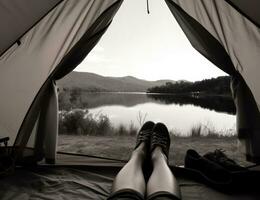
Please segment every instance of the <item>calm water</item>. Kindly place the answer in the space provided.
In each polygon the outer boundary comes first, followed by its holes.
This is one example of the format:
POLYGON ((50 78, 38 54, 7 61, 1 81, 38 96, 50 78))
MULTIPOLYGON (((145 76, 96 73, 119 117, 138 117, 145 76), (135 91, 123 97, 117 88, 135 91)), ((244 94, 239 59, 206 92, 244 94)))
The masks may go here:
POLYGON ((82 106, 88 109, 90 113, 97 114, 101 113, 107 115, 114 126, 124 125, 129 126, 131 123, 140 128, 140 121, 149 120, 165 123, 169 129, 174 131, 175 134, 188 135, 191 133, 191 129, 200 125, 206 135, 208 130, 214 131, 224 135, 229 134, 234 134, 235 130, 235 109, 232 101, 230 98, 218 97, 202 97, 204 98, 182 96, 166 95, 148 95, 144 93, 84 93, 83 91, 77 99, 77 104, 82 106))

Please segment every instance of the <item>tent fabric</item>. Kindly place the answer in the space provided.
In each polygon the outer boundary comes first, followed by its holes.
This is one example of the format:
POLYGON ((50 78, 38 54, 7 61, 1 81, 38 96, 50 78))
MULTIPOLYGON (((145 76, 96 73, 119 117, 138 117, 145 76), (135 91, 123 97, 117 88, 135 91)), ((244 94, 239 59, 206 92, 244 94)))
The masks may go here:
POLYGON ((39 20, 49 12, 53 8, 62 1, 60 0, 47 0, 43 1, 39 0, 26 0, 26 4, 24 1, 16 0, 8 1, 10 0, 2 0, 0 3, 0 19, 2 19, 0 22, 1 31, 0 34, 0 56, 5 51, 19 39, 28 30, 39 20))
MULTIPOLYGON (((41 131, 42 124, 46 125, 45 121, 45 117, 44 115, 48 113, 44 109, 48 110, 52 94, 52 80, 48 79, 40 90, 29 109, 28 113, 24 119, 22 124, 16 137, 15 136, 15 141, 11 152, 12 156, 17 160, 23 160, 25 156, 30 157, 34 155, 37 152, 41 153, 43 149, 43 146, 35 146, 38 145, 44 144, 43 140, 45 133, 41 131), (24 148, 27 147, 31 148, 35 147, 35 149, 24 152, 24 148)), ((47 127, 42 130, 50 129, 47 127)), ((57 115, 56 114, 52 118, 57 115)), ((41 155, 37 155, 41 157, 41 155)))
POLYGON ((260 1, 258 0, 249 0, 251 1, 245 0, 226 0, 227 2, 235 8, 241 13, 254 23, 259 27, 260 27, 260 11, 259 13, 260 1))
MULTIPOLYGON (((87 1, 83 0, 76 1, 72 0, 64 0, 50 12, 38 23, 20 39, 21 45, 15 44, 4 53, 0 58, 0 64, 2 72, 0 76, 1 93, 4 94, 0 100, 0 132, 1 136, 9 135, 11 146, 17 134, 31 105, 43 84, 46 83, 46 80, 63 59, 77 43, 103 12, 115 3, 122 1, 110 0, 106 1, 98 0, 91 0, 87 1)), ((115 12, 113 12, 106 22, 109 24, 115 12)), ((100 30, 104 24, 101 24, 100 30)))
POLYGON ((235 105, 236 105, 236 112, 237 118, 236 122, 238 137, 240 142, 244 144, 244 149, 240 149, 245 154, 248 161, 254 162, 258 163, 260 159, 260 145, 259 147, 260 139, 259 135, 260 131, 260 114, 257 108, 256 103, 250 90, 243 79, 239 76, 233 76, 231 79, 231 89, 235 105))
POLYGON ((33 162, 40 161, 44 154, 48 163, 55 163, 56 141, 58 132, 57 128, 58 124, 58 118, 57 111, 58 107, 57 102, 57 92, 53 88, 53 81, 61 78, 71 71, 80 63, 96 44, 107 29, 111 22, 112 17, 118 9, 122 2, 123 1, 116 1, 103 12, 89 28, 80 39, 73 47, 62 59, 57 67, 53 71, 37 95, 24 120, 20 129, 14 145, 15 155, 23 162, 33 162), (35 147, 35 151, 26 151, 27 158, 25 158, 24 149, 30 135, 30 141, 35 132, 38 132, 36 138, 35 147), (33 129, 34 133, 31 134, 32 125, 35 120, 35 116, 39 111, 36 110, 40 110, 40 118, 33 127, 38 127, 33 129), (48 104, 48 107, 41 106, 48 104), (45 110, 49 110, 51 112, 46 112, 45 110), (42 93, 46 93, 43 97, 42 93), (31 154, 27 153, 31 152, 31 154))
MULTIPOLYGON (((29 120, 29 126, 27 122, 27 127, 23 131, 27 134, 17 135, 15 143, 13 146, 17 148, 16 151, 20 150, 22 154, 22 149, 26 146, 30 148, 30 149, 35 148, 35 150, 31 150, 26 152, 33 152, 41 157, 44 153, 44 147, 50 151, 56 148, 56 139, 58 131, 58 108, 57 95, 56 86, 53 80, 52 82, 48 82, 47 87, 44 87, 38 98, 42 100, 37 100, 37 104, 34 104, 34 110, 36 110, 39 112, 35 112, 31 117, 31 120, 29 120), (45 137, 47 137, 48 143, 45 144, 45 137), (25 144, 22 147, 21 144, 25 144)), ((53 154, 51 152, 47 152, 47 155, 53 154)), ((40 159, 42 158, 37 158, 40 159)))
POLYGON ((167 1, 167 3, 172 13, 183 30, 193 47, 203 55, 209 60, 221 69, 227 73, 231 75, 235 75, 237 73, 229 56, 224 48, 215 37, 208 32, 203 26, 178 6, 171 1, 167 1))
POLYGON ((186 0, 165 0, 170 5, 178 5, 182 9, 190 16, 202 25, 224 48, 231 59, 234 67, 242 76, 251 90, 259 108, 260 104, 260 90, 257 88, 260 84, 258 74, 260 51, 260 30, 258 27, 232 6, 224 0, 192 0, 194 1, 186 0))
MULTIPOLYGON (((11 145, 15 144, 15 150, 21 154, 29 139, 28 147, 37 145, 39 155, 45 143, 38 138, 44 138, 47 130, 52 127, 49 134, 54 137, 50 140, 55 144, 54 139, 57 135, 57 119, 57 115, 53 115, 54 120, 45 124, 43 122, 49 114, 45 111, 49 106, 44 107, 44 102, 57 109, 56 100, 49 97, 54 80, 60 79, 76 67, 95 45, 106 30, 123 0, 77 0, 65 0, 61 1, 55 0, 50 1, 28 0, 26 4, 18 0, 10 1, 5 0, 0 3, 0 17, 7 20, 1 20, 1 25, 0 62, 1 71, 0 76, 1 93, 0 104, 0 137, 9 136, 11 145), (43 126, 47 127, 39 130, 43 126)), ((245 99, 247 94, 252 94, 259 111, 260 105, 260 96, 258 72, 260 52, 260 42, 259 13, 256 8, 260 4, 255 0, 248 2, 244 0, 165 0, 194 47, 221 69, 234 76, 241 76, 249 92, 241 93, 245 99)), ((257 126, 255 132, 259 131, 257 126)))
POLYGON ((36 150, 35 154, 38 155, 44 155, 46 160, 50 162, 47 163, 55 163, 58 132, 58 107, 57 88, 53 80, 52 85, 50 92, 49 100, 47 102, 46 108, 42 109, 40 116, 39 123, 40 127, 39 125, 38 131, 42 132, 40 133, 42 134, 37 134, 37 140, 35 140, 35 145, 36 150))
MULTIPOLYGON (((45 166, 30 168, 26 169, 26 168, 17 169, 13 175, 0 180, 1 187, 0 189, 1 199, 6 200, 13 199, 11 200, 40 199, 45 199, 52 200, 61 199, 98 200, 96 199, 106 200, 110 193, 112 184, 115 177, 121 168, 120 167, 102 166, 59 166, 53 167, 45 166)), ((180 173, 177 178, 180 187, 182 198, 184 200, 209 200, 207 199, 216 200, 252 200, 259 199, 260 195, 259 193, 242 193, 238 191, 235 193, 222 193, 192 179, 186 177, 182 177, 180 173)))
MULTIPOLYGON (((232 76, 233 81, 232 88, 234 101, 236 105, 237 115, 237 131, 241 142, 244 149, 242 150, 250 161, 258 162, 260 158, 260 149, 258 148, 260 139, 260 115, 259 110, 260 92, 258 88, 260 82, 257 77, 259 64, 260 50, 260 28, 248 19, 246 15, 229 3, 223 0, 219 1, 213 0, 209 1, 205 0, 192 1, 184 0, 166 0, 167 4, 174 16, 193 46, 197 50, 217 66, 232 76)), ((236 1, 236 7, 244 5, 244 12, 248 11, 253 5, 258 4, 254 1, 247 3, 244 1, 236 1)), ((254 19, 257 19, 257 14, 254 19)))

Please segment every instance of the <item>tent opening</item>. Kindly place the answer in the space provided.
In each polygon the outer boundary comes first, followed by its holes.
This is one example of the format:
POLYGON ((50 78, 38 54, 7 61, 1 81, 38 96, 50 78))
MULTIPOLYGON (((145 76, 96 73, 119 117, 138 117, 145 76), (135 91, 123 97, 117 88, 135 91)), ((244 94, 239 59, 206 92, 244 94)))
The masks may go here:
POLYGON ((260 16, 258 10, 260 1, 232 0, 209 1, 205 0, 126 1, 120 0, 53 0, 49 1, 29 0, 25 4, 21 1, 5 1, 0 3, 0 66, 1 70, 0 77, 1 96, 0 101, 0 187, 1 199, 50 198, 105 199, 111 194, 112 181, 131 153, 135 145, 136 134, 145 121, 163 122, 168 128, 171 137, 170 168, 178 180, 183 199, 209 199, 259 199, 258 189, 260 153, 260 99, 259 80, 260 36, 259 32, 260 16), (201 155, 207 152, 216 150, 213 155, 221 154, 221 158, 214 161, 214 166, 224 165, 221 173, 213 166, 213 174, 208 164, 191 166, 187 157, 185 167, 181 167, 187 149, 194 149, 201 155), (247 167, 233 171, 226 165, 226 161, 234 163, 223 155, 223 149, 228 157, 247 167), (215 177, 221 179, 226 181, 215 181, 215 177), (244 158, 256 164, 246 162, 244 158))
POLYGON ((116 15, 111 25, 100 41, 80 65, 72 72, 58 82, 59 94, 59 128, 58 151, 123 160, 128 160, 131 152, 135 145, 135 137, 142 124, 146 121, 162 122, 166 124, 172 136, 172 144, 170 156, 170 163, 179 165, 183 165, 184 157, 187 150, 191 148, 203 153, 220 149, 224 149, 229 157, 243 164, 247 164, 243 153, 238 145, 236 130, 235 108, 229 87, 230 77, 224 72, 219 69, 193 49, 166 5, 164 1, 153 1, 150 6, 151 13, 148 15, 145 11, 145 2, 135 1, 125 1, 116 15))

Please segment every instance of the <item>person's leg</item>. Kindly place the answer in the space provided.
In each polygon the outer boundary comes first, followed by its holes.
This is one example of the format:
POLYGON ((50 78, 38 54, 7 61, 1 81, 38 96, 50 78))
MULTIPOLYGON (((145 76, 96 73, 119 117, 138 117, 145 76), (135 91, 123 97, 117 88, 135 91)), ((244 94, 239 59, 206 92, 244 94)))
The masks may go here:
POLYGON ((153 171, 147 184, 147 195, 148 197, 156 193, 161 192, 167 192, 174 195, 175 196, 180 199, 180 190, 176 179, 172 173, 167 163, 167 158, 160 147, 159 146, 154 149, 152 153, 151 158, 153 165, 153 171))
POLYGON ((149 122, 144 123, 139 132, 138 132, 135 150, 133 152, 130 159, 127 164, 123 167, 117 175, 113 183, 112 190, 111 199, 120 199, 123 196, 129 199, 144 199, 145 194, 146 190, 146 185, 142 167, 147 156, 148 150, 150 150, 150 145, 151 135, 153 128, 155 124, 151 121, 147 121, 149 122), (132 197, 128 198, 129 194, 132 197), (119 196, 120 198, 116 198, 119 196))
POLYGON ((146 185, 142 169, 143 163, 145 159, 146 155, 146 148, 147 148, 144 142, 143 142, 134 150, 129 161, 128 162, 120 171, 117 175, 113 183, 112 189, 112 193, 114 193, 121 190, 129 189, 134 190, 138 192, 144 196, 145 194, 146 189, 146 185))
POLYGON ((180 192, 179 187, 176 180, 169 167, 167 161, 169 156, 170 142, 171 144, 170 137, 167 127, 162 123, 158 123, 153 127, 153 132, 151 138, 151 159, 153 167, 153 171, 148 181, 147 186, 147 196, 149 200, 176 199, 180 199, 180 192))

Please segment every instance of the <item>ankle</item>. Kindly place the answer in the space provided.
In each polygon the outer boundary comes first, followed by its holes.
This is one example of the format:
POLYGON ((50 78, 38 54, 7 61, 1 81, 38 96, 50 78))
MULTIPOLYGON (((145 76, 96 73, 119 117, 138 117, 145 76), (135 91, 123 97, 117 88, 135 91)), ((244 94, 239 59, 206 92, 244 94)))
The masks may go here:
POLYGON ((146 149, 147 149, 145 144, 143 143, 141 143, 132 153, 132 157, 135 156, 143 158, 146 156, 146 149))
POLYGON ((151 159, 154 164, 155 162, 163 160, 167 162, 167 158, 165 154, 163 152, 161 147, 160 146, 156 147, 152 152, 151 155, 151 159))

